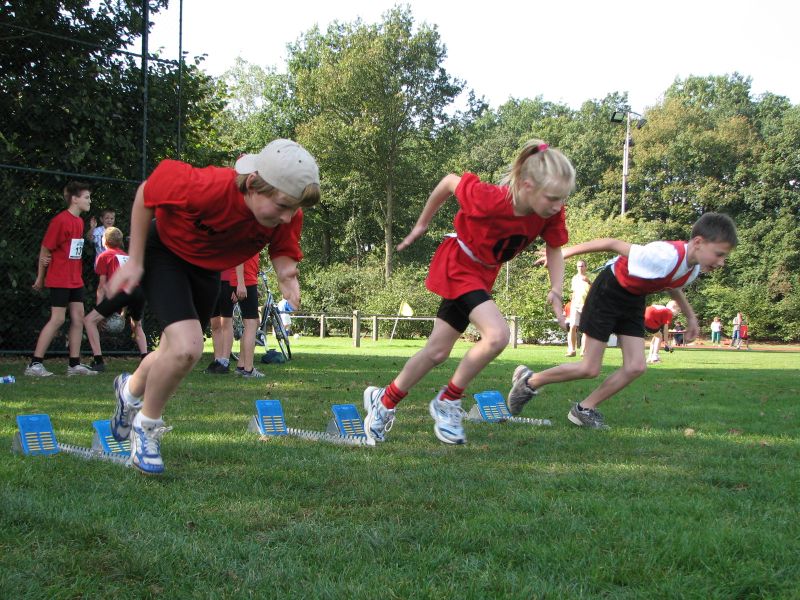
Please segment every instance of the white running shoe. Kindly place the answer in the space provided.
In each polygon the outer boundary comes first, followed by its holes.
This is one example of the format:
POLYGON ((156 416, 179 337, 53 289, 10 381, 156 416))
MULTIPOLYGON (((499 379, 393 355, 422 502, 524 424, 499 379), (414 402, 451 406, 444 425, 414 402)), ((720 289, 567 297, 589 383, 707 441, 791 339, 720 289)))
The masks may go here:
POLYGON ((166 427, 161 419, 151 424, 138 426, 134 422, 131 432, 131 456, 128 462, 145 474, 161 474, 164 470, 164 464, 160 452, 161 439, 165 433, 171 431, 173 427, 166 427))
POLYGON ((382 402, 382 399, 385 393, 385 388, 371 386, 366 388, 363 394, 363 402, 366 415, 364 422, 365 432, 369 438, 376 442, 381 442, 385 441, 385 435, 391 430, 395 416, 396 410, 386 408, 382 402))
POLYGON ((47 377, 53 375, 53 373, 47 370, 42 363, 36 362, 27 367, 24 372, 24 375, 28 376, 39 377, 47 377))
POLYGON ((434 431, 438 439, 443 442, 449 444, 466 444, 466 438, 462 422, 465 411, 462 409, 460 401, 441 400, 443 390, 429 403, 429 411, 435 422, 434 427, 434 431))
POLYGON ((68 367, 67 372, 67 376, 83 375, 84 376, 94 376, 98 375, 98 371, 92 370, 89 366, 82 364, 77 365, 68 367))

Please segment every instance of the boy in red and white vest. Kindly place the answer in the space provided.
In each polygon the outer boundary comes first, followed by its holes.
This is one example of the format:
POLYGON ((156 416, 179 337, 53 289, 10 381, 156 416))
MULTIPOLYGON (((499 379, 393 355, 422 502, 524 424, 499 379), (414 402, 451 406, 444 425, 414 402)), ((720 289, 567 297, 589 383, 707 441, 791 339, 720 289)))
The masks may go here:
POLYGON ((563 364, 536 374, 523 365, 518 366, 512 377, 512 388, 507 398, 511 414, 519 414, 524 406, 542 386, 552 383, 597 377, 601 369, 604 352, 611 332, 616 334, 623 354, 623 365, 606 379, 580 403, 575 404, 568 414, 568 420, 577 425, 603 429, 607 427, 596 407, 645 372, 646 365, 642 349, 646 295, 666 290, 687 318, 686 342, 694 340, 699 332, 698 321, 681 288, 692 282, 701 271, 708 272, 723 266, 726 258, 738 242, 735 225, 728 215, 707 212, 693 225, 689 241, 660 241, 639 245, 609 238, 593 240, 562 250, 564 258, 591 252, 615 252, 620 255, 610 262, 592 285, 583 310, 580 329, 587 337, 585 352, 581 362, 563 364))

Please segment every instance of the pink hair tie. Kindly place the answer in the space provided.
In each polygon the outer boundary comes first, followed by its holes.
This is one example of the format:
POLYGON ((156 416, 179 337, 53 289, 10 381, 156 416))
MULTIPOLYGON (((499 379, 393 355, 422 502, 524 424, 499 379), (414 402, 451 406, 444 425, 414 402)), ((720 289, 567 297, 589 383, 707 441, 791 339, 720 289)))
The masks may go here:
POLYGON ((549 147, 548 144, 544 143, 540 144, 537 147, 538 152, 542 152, 546 151, 549 147))

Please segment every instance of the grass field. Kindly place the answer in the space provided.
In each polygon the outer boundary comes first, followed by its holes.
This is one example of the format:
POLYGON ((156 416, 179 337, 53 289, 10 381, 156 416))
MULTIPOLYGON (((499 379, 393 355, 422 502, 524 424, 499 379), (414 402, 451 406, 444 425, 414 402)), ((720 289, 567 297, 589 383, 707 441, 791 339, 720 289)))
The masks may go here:
MULTIPOLYGON (((134 369, 135 362, 111 358, 109 373, 93 378, 65 378, 62 361, 47 362, 58 375, 41 381, 22 377, 23 360, 0 360, 0 375, 15 373, 18 383, 0 386, 0 592, 2 598, 623 598, 800 598, 800 530, 799 353, 678 350, 602 407, 611 431, 585 431, 566 422, 566 411, 594 385, 586 381, 545 388, 522 416, 551 418, 552 428, 467 423, 468 445, 449 448, 436 440, 426 405, 469 345, 458 345, 452 359, 420 383, 400 408, 387 442, 375 448, 347 448, 289 438, 264 442, 245 430, 256 398, 282 399, 289 427, 325 430, 332 403, 361 403, 362 388, 370 384, 385 385, 422 342, 366 342, 357 350, 346 340, 296 340, 296 359, 286 365, 262 365, 269 378, 259 381, 202 374, 207 355, 170 402, 164 419, 176 429, 164 438, 165 476, 153 479, 115 465, 68 456, 24 457, 10 453, 16 415, 43 412, 51 415, 60 443, 91 445, 91 420, 110 417, 113 406, 112 380, 117 371, 134 369)), ((471 393, 494 388, 507 393, 511 371, 521 362, 539 370, 563 361, 564 348, 526 347, 508 350, 473 383, 471 393)), ((619 351, 610 349, 603 376, 620 364, 619 351)))

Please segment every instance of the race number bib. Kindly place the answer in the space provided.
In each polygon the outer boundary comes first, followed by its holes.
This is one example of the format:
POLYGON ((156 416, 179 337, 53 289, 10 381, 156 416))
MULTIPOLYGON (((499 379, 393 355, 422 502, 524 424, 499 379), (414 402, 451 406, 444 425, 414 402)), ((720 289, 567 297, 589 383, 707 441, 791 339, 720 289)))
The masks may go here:
POLYGON ((116 256, 119 266, 123 266, 124 265, 128 262, 129 258, 129 256, 125 255, 118 255, 120 254, 116 255, 116 256))
POLYGON ((68 259, 79 260, 82 258, 82 252, 84 244, 84 239, 80 238, 70 240, 71 241, 68 259))

